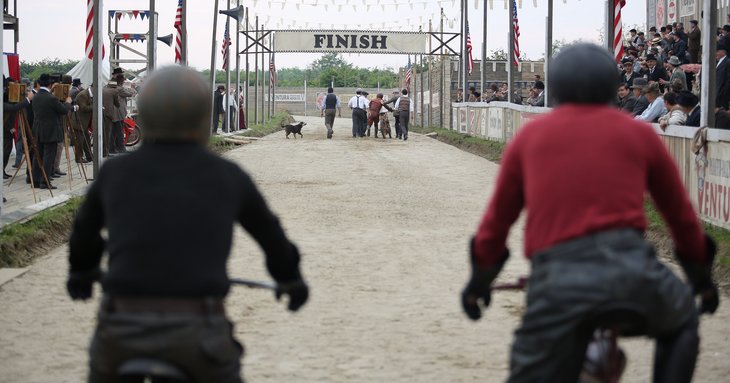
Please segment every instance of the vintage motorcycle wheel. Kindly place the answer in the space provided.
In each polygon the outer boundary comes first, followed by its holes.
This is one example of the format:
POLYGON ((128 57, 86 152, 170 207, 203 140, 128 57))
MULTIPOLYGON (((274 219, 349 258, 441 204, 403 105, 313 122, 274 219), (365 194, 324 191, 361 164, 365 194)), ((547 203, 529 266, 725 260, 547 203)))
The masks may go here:
POLYGON ((127 134, 125 145, 128 146, 133 146, 137 144, 141 139, 141 131, 139 125, 135 126, 131 132, 127 134))

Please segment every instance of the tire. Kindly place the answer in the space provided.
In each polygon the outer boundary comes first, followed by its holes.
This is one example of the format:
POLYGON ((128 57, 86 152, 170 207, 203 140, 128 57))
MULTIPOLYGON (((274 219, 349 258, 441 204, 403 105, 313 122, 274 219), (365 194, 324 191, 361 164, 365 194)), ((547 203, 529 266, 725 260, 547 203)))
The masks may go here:
POLYGON ((140 142, 141 138, 141 131, 139 126, 137 125, 132 132, 126 137, 126 141, 125 145, 128 146, 133 146, 140 142))

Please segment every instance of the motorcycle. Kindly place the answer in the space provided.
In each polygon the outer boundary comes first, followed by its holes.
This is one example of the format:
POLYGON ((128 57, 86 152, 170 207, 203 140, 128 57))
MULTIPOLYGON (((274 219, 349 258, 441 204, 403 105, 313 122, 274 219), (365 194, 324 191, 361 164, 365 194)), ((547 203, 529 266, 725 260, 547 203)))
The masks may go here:
MULTIPOLYGON (((136 114, 132 114, 126 118, 122 121, 122 129, 124 140, 124 144, 129 147, 137 145, 141 141, 142 137, 142 125, 138 120, 136 114)), ((93 137, 93 127, 90 126, 87 131, 90 137, 93 137)))

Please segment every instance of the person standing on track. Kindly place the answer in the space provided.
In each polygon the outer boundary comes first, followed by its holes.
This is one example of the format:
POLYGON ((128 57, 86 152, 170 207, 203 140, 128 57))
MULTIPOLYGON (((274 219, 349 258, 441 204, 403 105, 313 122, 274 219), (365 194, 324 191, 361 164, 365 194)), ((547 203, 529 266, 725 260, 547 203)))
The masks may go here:
POLYGON ((296 312, 308 299, 308 290, 299 269, 300 256, 296 246, 287 237, 277 217, 272 213, 252 179, 236 165, 212 153, 206 148, 210 133, 211 106, 209 88, 198 73, 188 68, 175 66, 155 70, 138 98, 139 117, 145 127, 145 145, 130 154, 108 160, 90 189, 75 219, 69 243, 70 271, 66 289, 73 300, 85 300, 91 298, 93 283, 101 278, 104 294, 101 302, 96 330, 91 344, 89 382, 127 382, 116 375, 120 365, 132 358, 155 358, 180 368, 195 382, 240 383, 242 347, 233 336, 233 325, 226 317, 224 303, 230 284, 227 274, 227 265, 235 222, 239 222, 258 243, 265 254, 267 270, 278 283, 277 296, 289 295, 288 309, 296 312), (100 265, 104 251, 109 255, 108 269, 102 277, 100 265), (136 204, 123 203, 135 194, 136 204), (106 241, 101 234, 105 227, 108 233, 106 241))
POLYGON ((348 107, 352 110, 352 123, 353 121, 352 133, 353 137, 364 137, 366 125, 367 125, 367 116, 366 112, 367 108, 367 98, 362 95, 362 89, 358 88, 356 91, 356 95, 352 97, 348 103, 348 107))
POLYGON ((322 103, 321 112, 320 116, 325 118, 325 124, 327 131, 327 138, 331 140, 333 133, 333 126, 335 118, 335 113, 337 113, 337 117, 341 117, 341 105, 339 97, 335 94, 333 89, 334 88, 330 87, 327 89, 327 93, 322 103))
POLYGON ((398 112, 400 123, 400 132, 404 141, 408 139, 408 127, 411 113, 414 113, 414 104, 408 96, 408 89, 403 89, 400 96, 395 103, 394 107, 398 112))
POLYGON ((605 49, 595 45, 582 43, 565 48, 556 57, 549 74, 551 94, 557 106, 553 111, 523 126, 508 146, 502 160, 495 191, 470 246, 472 275, 461 295, 464 312, 473 320, 481 318, 481 306, 489 306, 492 283, 509 257, 505 242, 511 226, 523 210, 527 211, 524 254, 531 260, 531 274, 528 281, 527 306, 512 346, 509 382, 577 382, 591 333, 585 331, 586 324, 609 307, 626 308, 641 318, 643 333, 656 340, 654 382, 691 382, 699 349, 698 314, 693 297, 701 296, 700 313, 714 313, 719 303, 718 291, 712 277, 712 266, 715 253, 715 242, 704 233, 672 158, 652 127, 612 107, 618 82, 615 61, 605 49), (658 260, 653 247, 643 236, 646 226, 644 203, 647 190, 670 228, 676 248, 676 255, 689 280, 689 287, 658 260))

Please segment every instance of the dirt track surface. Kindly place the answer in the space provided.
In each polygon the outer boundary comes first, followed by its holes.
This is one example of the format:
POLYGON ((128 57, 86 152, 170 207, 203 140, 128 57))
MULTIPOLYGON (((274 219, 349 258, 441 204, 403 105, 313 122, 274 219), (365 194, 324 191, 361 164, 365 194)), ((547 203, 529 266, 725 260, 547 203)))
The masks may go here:
MULTIPOLYGON (((480 323, 469 322, 460 310, 458 295, 468 275, 466 245, 485 207, 498 169, 496 164, 415 133, 408 140, 352 139, 349 119, 336 119, 334 139, 326 140, 321 118, 302 118, 309 123, 303 130, 304 139, 285 139, 283 131, 226 154, 252 175, 303 255, 302 270, 311 287, 311 299, 301 312, 291 314, 267 292, 234 288, 228 299, 228 315, 236 324, 236 336, 245 344, 244 375, 250 382, 499 382, 506 378, 512 332, 519 322, 524 296, 517 292, 498 293, 480 323)), ((93 329, 97 301, 75 304, 65 294, 66 248, 60 248, 38 261, 26 275, 0 287, 0 382, 79 382, 85 379, 88 342, 93 329)), ((697 382, 725 382, 730 375, 729 352, 730 301, 726 299, 717 315, 702 320, 702 352, 695 377, 697 382)), ((260 249, 238 228, 229 266, 230 276, 267 280, 260 249)), ((653 345, 645 340, 621 341, 629 353, 629 367, 623 382, 650 382, 653 345)), ((513 256, 500 278, 506 282, 528 273, 528 264, 519 256, 513 256)), ((517 225, 508 242, 514 254, 522 254, 522 224, 517 225)))

